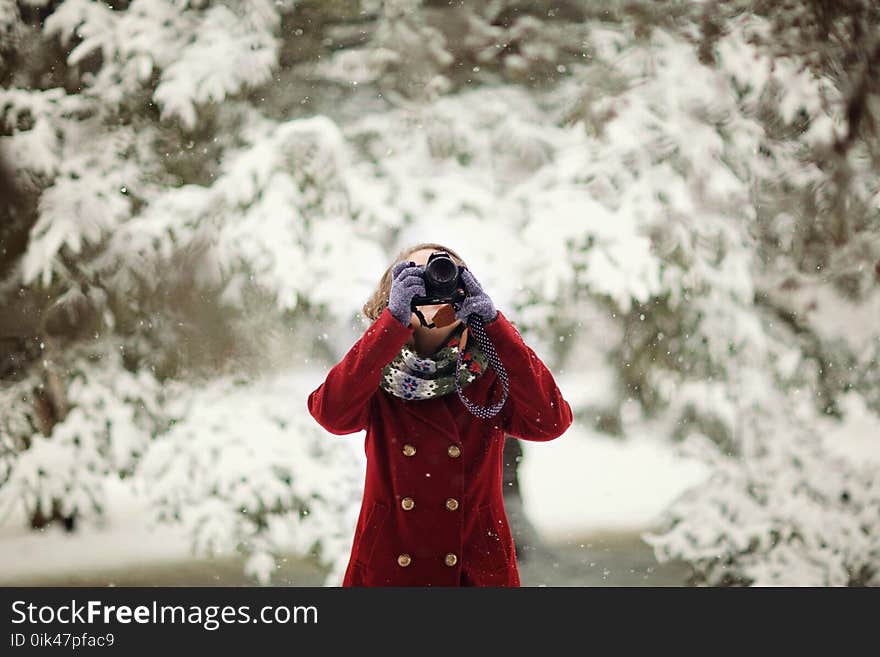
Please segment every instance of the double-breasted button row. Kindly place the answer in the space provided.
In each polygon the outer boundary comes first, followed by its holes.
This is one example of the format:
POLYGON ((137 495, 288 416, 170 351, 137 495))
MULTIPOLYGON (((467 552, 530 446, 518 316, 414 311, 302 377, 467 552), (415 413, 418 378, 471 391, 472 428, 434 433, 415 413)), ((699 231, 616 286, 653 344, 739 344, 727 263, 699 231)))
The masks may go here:
MULTIPOLYGON (((461 454, 461 450, 459 446, 454 444, 448 445, 447 453, 452 458, 458 458, 461 454)), ((403 446, 401 451, 405 456, 410 457, 415 455, 417 450, 412 444, 407 443, 403 446)))
MULTIPOLYGON (((413 509, 415 505, 414 499, 411 497, 404 497, 401 501, 401 506, 404 510, 408 511, 413 509)), ((458 509, 460 505, 458 500, 454 498, 447 498, 445 505, 446 509, 450 511, 454 511, 458 509)))
MULTIPOLYGON (((398 556, 398 564, 402 567, 408 567, 412 562, 412 557, 408 554, 405 553, 398 556)), ((444 562, 447 566, 455 566, 458 561, 457 554, 450 552, 445 555, 444 562)))
MULTIPOLYGON (((460 505, 459 501, 455 498, 450 497, 445 500, 445 508, 450 511, 455 511, 459 509, 460 505)), ((459 458, 461 455, 461 448, 455 444, 450 444, 447 448, 447 453, 450 458, 459 458)), ((406 553, 401 553, 397 559, 399 566, 404 567, 408 567, 412 562, 412 556, 406 553)), ((413 444, 405 443, 401 450, 403 455, 410 458, 416 454, 416 448, 413 444)), ((411 510, 415 507, 415 502, 413 498, 408 496, 401 499, 401 507, 407 511, 411 510)), ((444 555, 444 562, 447 566, 452 567, 458 563, 458 556, 451 552, 444 555)))

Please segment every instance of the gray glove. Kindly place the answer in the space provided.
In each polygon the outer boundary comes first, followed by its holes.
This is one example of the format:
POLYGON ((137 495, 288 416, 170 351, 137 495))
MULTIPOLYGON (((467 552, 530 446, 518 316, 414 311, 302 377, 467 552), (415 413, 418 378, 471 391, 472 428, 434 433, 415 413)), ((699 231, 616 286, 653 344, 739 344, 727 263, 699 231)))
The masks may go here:
POLYGON ((410 261, 397 263, 391 271, 392 283, 389 298, 388 307, 392 315, 406 327, 410 327, 412 314, 411 303, 414 296, 426 294, 424 279, 424 268, 410 261))
POLYGON ((484 291, 471 272, 466 268, 462 268, 461 277, 465 285, 467 295, 461 305, 456 317, 466 323, 471 314, 475 314, 480 317, 485 325, 497 319, 497 310, 491 299, 484 291))

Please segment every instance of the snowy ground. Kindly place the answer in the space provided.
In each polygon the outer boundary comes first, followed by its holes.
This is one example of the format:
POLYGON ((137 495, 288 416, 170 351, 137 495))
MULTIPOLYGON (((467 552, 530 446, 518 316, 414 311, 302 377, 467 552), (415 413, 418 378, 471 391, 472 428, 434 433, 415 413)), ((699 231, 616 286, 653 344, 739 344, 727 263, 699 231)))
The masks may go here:
POLYGON ((637 531, 652 525, 662 511, 685 489, 698 483, 708 473, 702 464, 673 456, 670 448, 658 440, 647 437, 633 437, 627 440, 607 438, 593 434, 588 435, 573 428, 559 439, 550 443, 522 442, 524 457, 520 467, 520 476, 526 513, 543 537, 550 542, 559 543, 592 533, 637 531))

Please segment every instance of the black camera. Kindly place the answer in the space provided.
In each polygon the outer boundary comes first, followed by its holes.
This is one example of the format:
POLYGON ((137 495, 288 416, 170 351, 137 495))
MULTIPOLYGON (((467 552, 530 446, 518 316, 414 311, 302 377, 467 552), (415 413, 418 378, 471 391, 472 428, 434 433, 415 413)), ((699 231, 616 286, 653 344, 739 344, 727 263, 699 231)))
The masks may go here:
POLYGON ((460 289, 463 285, 461 278, 461 270, 449 254, 445 252, 440 251, 431 253, 424 267, 424 275, 426 296, 417 295, 413 297, 411 305, 414 311, 417 306, 456 303, 463 301, 466 295, 464 291, 460 289))

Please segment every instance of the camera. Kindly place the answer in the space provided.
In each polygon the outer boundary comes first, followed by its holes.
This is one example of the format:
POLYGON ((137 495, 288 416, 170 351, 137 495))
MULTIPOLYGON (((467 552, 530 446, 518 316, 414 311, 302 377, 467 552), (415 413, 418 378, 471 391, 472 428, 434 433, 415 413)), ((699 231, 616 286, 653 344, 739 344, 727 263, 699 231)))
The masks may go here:
POLYGON ((461 278, 461 270, 449 254, 439 250, 430 255, 424 267, 424 275, 426 296, 417 295, 413 297, 411 306, 414 311, 416 306, 455 303, 460 303, 466 296, 464 291, 460 289, 463 285, 461 278))

